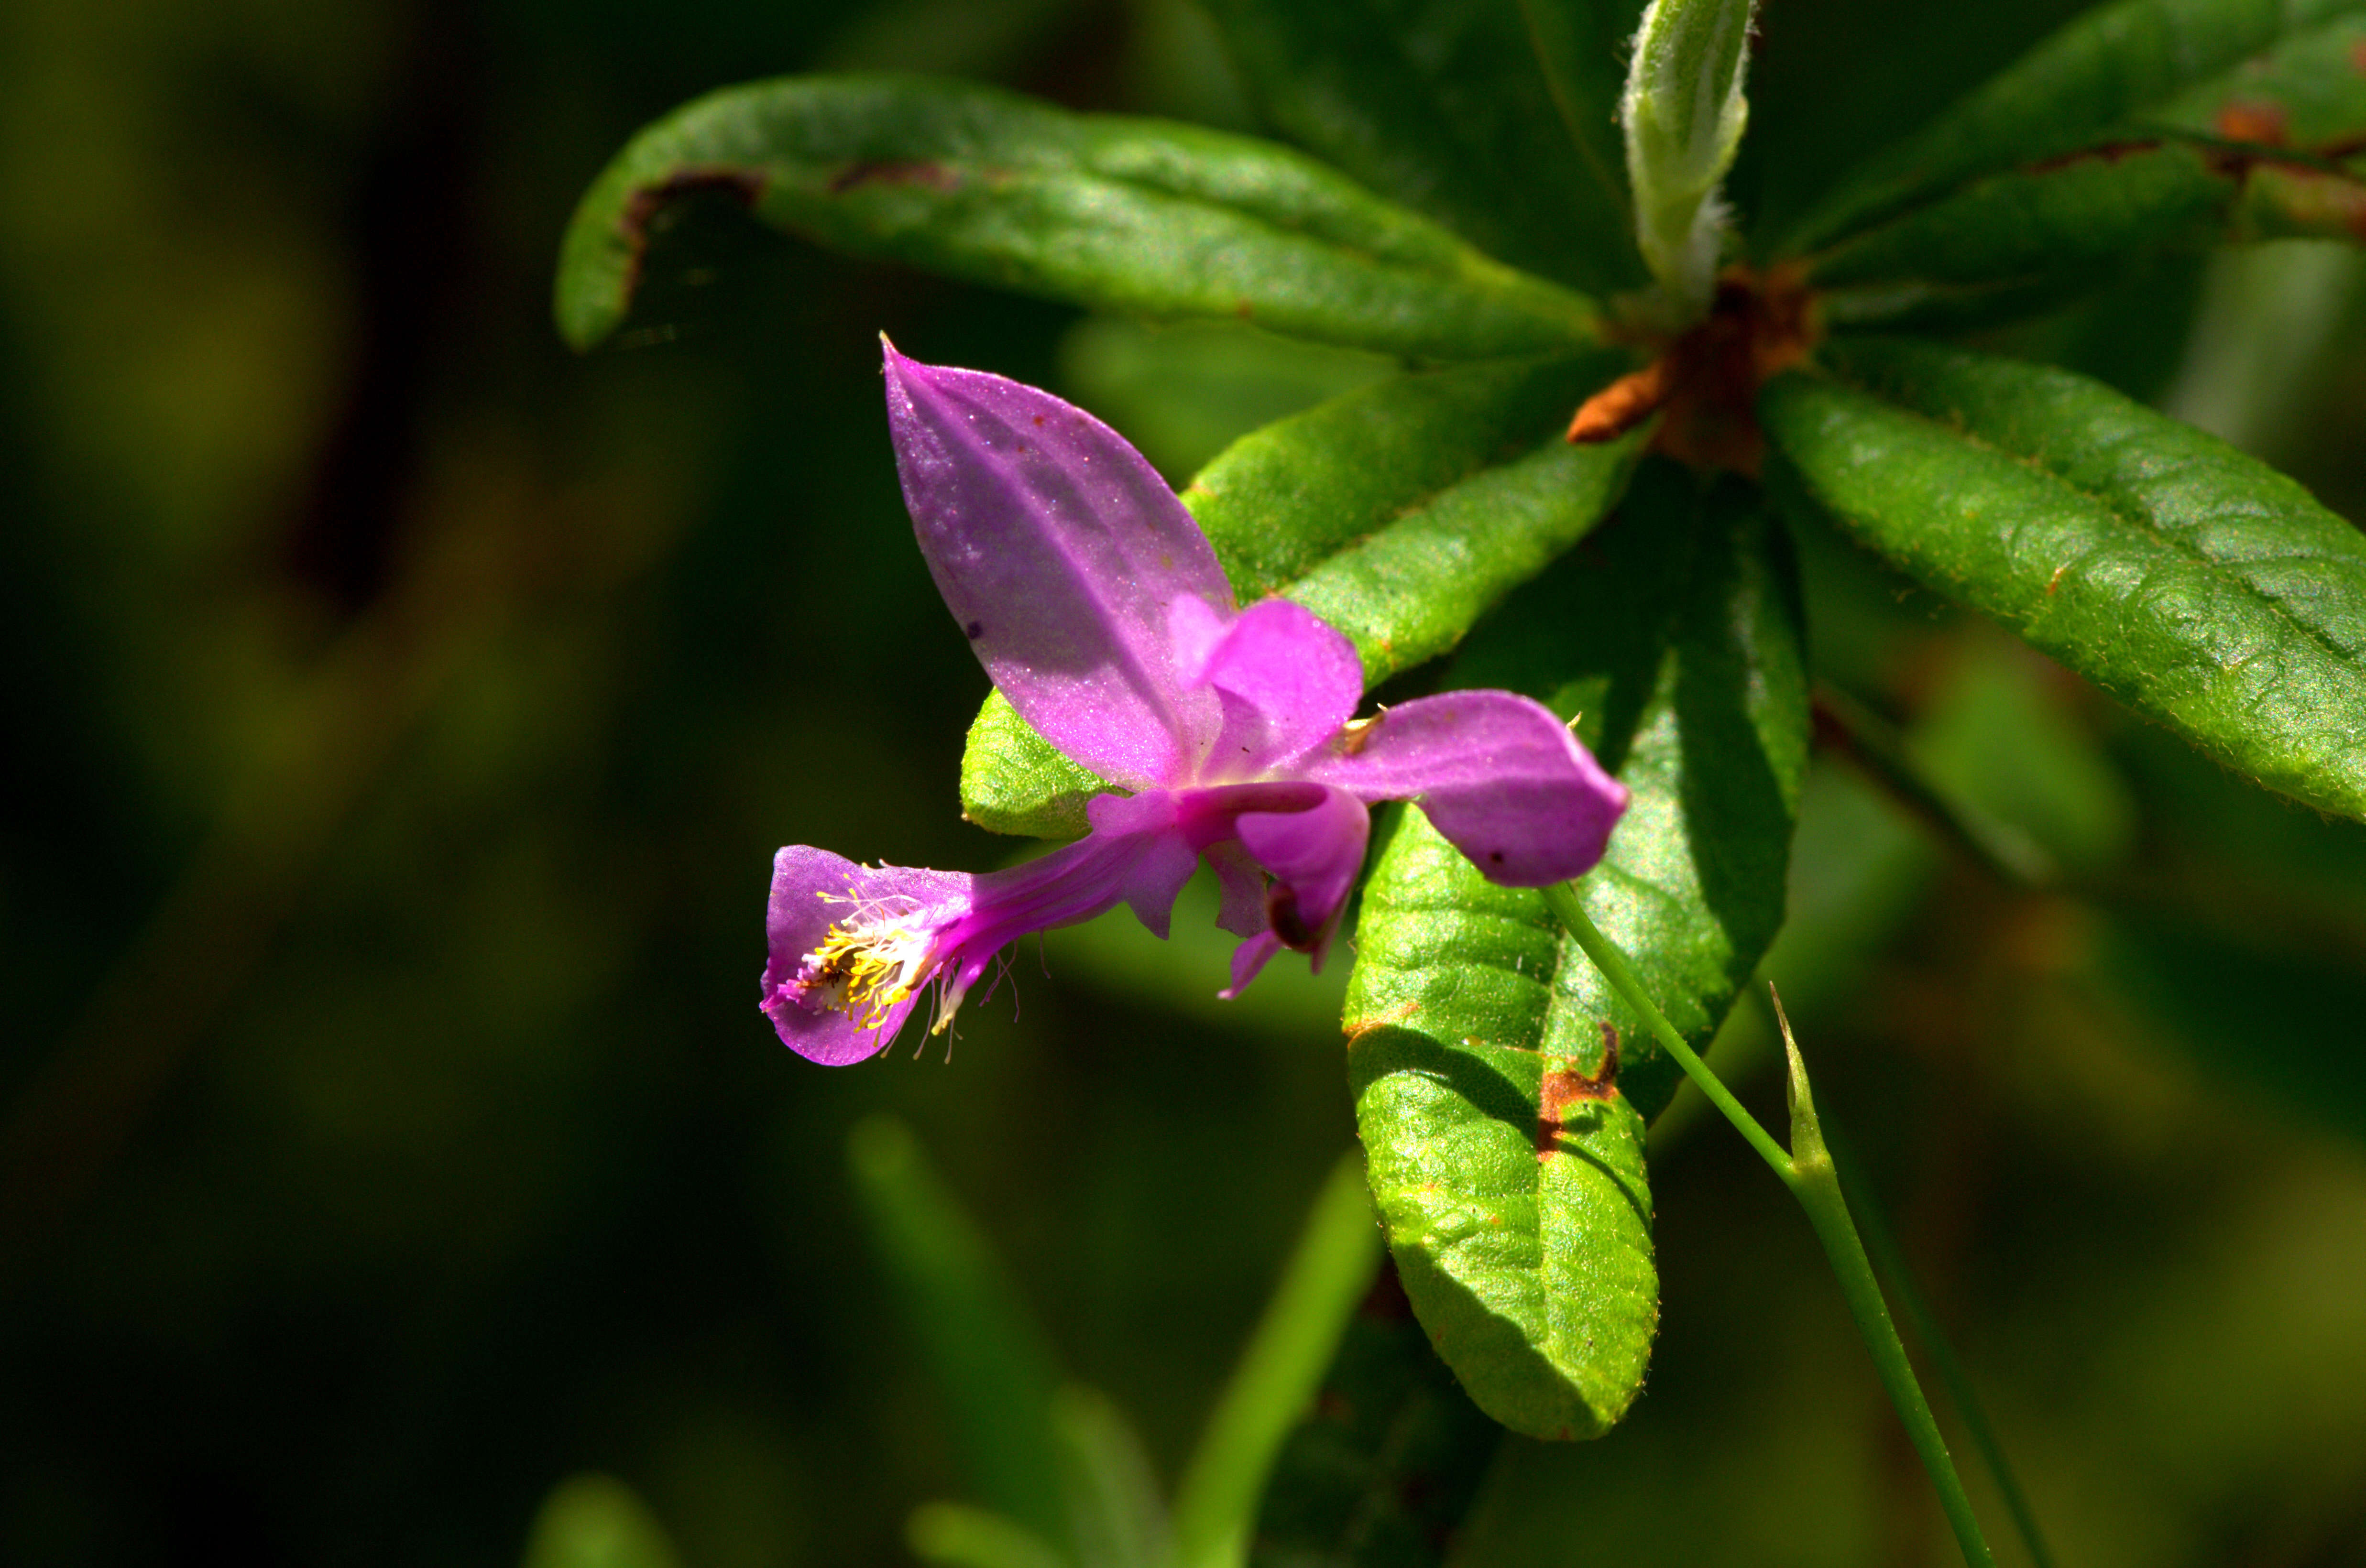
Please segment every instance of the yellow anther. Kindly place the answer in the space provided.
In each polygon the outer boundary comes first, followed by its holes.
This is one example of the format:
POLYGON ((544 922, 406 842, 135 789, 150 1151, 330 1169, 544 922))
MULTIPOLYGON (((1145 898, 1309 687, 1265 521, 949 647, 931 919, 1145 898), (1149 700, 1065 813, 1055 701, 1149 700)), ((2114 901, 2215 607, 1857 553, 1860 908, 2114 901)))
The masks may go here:
POLYGON ((909 999, 932 969, 930 934, 891 923, 868 925, 844 923, 831 926, 817 947, 806 957, 804 973, 824 1006, 845 1014, 863 1028, 883 1028, 894 1008, 909 999))

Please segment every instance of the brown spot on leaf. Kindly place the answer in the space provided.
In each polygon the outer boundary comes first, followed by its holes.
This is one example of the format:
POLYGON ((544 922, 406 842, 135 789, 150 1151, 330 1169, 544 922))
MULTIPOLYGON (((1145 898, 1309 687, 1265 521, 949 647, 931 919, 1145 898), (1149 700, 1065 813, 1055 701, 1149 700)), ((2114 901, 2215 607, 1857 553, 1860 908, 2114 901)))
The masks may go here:
POLYGON ((2366 39, 2361 39, 2352 43, 2349 54, 2352 68, 2361 75, 2366 75, 2366 39))
POLYGON ((2082 162, 2098 161, 2111 165, 2126 158, 2159 151, 2163 144, 2158 140, 2121 140, 2055 155, 2026 165, 2026 172, 2034 174, 2050 173, 2082 162))
POLYGON ((2055 595, 2061 579, 2069 567, 2067 563, 2056 567, 2049 577, 2045 591, 2049 598, 2055 595))
POLYGON ((828 187, 831 195, 842 195, 862 185, 873 184, 918 185, 939 191, 951 191, 961 184, 958 173, 940 163, 923 160, 881 160, 859 162, 849 165, 831 179, 828 187))
POLYGON ((1422 1010, 1419 1002, 1406 1002, 1391 1008, 1386 1013, 1368 1013, 1361 1017, 1342 1019, 1339 1025, 1347 1035, 1347 1043, 1351 1046, 1376 1029, 1385 1029, 1403 1022, 1422 1010))
POLYGON ((2229 140, 2280 147, 2288 144, 2288 118, 2283 106, 2271 103, 2248 103, 2237 101, 2223 106, 2214 118, 2217 133, 2229 140))
POLYGON ((736 196, 750 207, 761 197, 766 178, 756 171, 721 167, 690 167, 634 191, 619 215, 619 230, 630 252, 624 293, 628 297, 637 291, 651 224, 660 211, 682 197, 716 191, 736 196))
POLYGON ((1540 1163, 1558 1150, 1565 1120, 1573 1107, 1611 1101, 1617 1095, 1616 1081, 1618 1066, 1618 1044, 1616 1027, 1603 1020, 1604 1054, 1599 1070, 1591 1076, 1579 1072, 1575 1058, 1550 1058, 1541 1080, 1535 1151, 1540 1163))

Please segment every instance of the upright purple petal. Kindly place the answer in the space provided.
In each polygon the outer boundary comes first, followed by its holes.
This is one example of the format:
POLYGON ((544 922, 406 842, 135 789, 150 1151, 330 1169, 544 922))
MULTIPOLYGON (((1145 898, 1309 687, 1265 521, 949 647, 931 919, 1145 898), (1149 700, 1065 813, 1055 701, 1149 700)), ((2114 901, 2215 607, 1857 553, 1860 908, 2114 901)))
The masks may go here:
POLYGON ((1369 839, 1369 819, 1366 804, 1346 790, 1329 787, 1309 809, 1282 812, 1244 812, 1236 821, 1242 844, 1274 879, 1267 893, 1267 913, 1273 935, 1284 945, 1313 955, 1317 969, 1362 863, 1369 839))
POLYGON ((1352 714, 1362 694, 1361 663, 1348 638, 1308 610, 1277 599, 1255 604, 1238 617, 1207 655, 1200 678, 1217 691, 1223 709, 1222 725, 1200 772, 1204 780, 1261 777, 1313 749, 1336 734, 1352 714))
POLYGON ((924 555, 944 599, 997 688, 1054 747, 1106 778, 1133 790, 1177 781, 1217 729, 1216 700, 1177 673, 1168 630, 1170 606, 1188 595, 1229 616, 1233 592, 1203 534, 1160 476, 1126 441, 1088 414, 1041 390, 987 373, 922 365, 884 346, 887 401, 901 481, 924 555))
POLYGON ((1336 746, 1304 769, 1304 777, 1351 791, 1364 801, 1397 799, 1417 801, 1437 829, 1491 880, 1515 888, 1546 886, 1581 875, 1598 862, 1628 796, 1548 709, 1529 699, 1504 691, 1470 690, 1446 693, 1398 705, 1346 734, 1336 746))

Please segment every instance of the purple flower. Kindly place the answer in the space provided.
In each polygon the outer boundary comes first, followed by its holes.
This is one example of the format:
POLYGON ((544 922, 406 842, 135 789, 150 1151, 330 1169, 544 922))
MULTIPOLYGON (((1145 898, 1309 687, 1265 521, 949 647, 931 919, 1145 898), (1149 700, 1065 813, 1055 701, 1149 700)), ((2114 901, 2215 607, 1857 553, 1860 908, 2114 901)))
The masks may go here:
POLYGON ((1371 802, 1413 800, 1491 881, 1540 887, 1581 875, 1597 862, 1628 795, 1540 703, 1505 691, 1467 689, 1413 700, 1357 721, 1362 668, 1349 639, 1307 610, 1279 599, 1240 608, 1206 538, 1153 467, 1120 436, 1085 412, 1037 389, 985 373, 921 365, 885 347, 887 401, 903 488, 930 573, 997 689, 1060 751, 1121 789, 1089 802, 1087 836, 1016 868, 976 875, 856 864, 810 846, 783 847, 774 860, 761 1006, 789 1047, 828 1065, 859 1061, 888 1044, 924 992, 934 987, 941 1029, 1005 945, 1020 935, 1086 920, 1122 902, 1162 938, 1181 888, 1202 859, 1220 879, 1220 926, 1241 936, 1226 996, 1236 994, 1284 946, 1323 958, 1366 852, 1371 802))

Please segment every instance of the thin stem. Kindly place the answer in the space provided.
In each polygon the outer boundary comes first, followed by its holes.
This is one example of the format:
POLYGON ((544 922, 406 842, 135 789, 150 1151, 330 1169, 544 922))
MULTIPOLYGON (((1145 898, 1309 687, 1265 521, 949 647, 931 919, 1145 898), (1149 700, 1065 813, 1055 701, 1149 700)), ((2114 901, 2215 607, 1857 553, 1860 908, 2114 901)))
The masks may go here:
POLYGON ((2036 1568, 2054 1568, 2055 1560, 2043 1537, 2034 1514, 1962 1364, 1913 1279, 1904 1255, 1878 1204, 1870 1200, 1853 1173, 1857 1165, 1843 1137, 1826 1114, 1821 1114, 1828 1146, 1844 1190, 1855 1193, 1853 1207, 1866 1249, 1890 1294, 1895 1294, 1948 1394, 1975 1449, 1979 1452, 2036 1568))
POLYGON ((1774 1003, 1790 1066, 1793 1116, 1792 1190, 1816 1232, 1884 1386, 1932 1480, 1967 1562, 1977 1568, 1992 1568, 1993 1559, 1930 1406, 1919 1384, 1851 1215, 1816 1114, 1804 1065, 1777 995, 1774 1003))
POLYGON ((1573 884, 1562 883, 1542 890, 1548 905, 1599 970, 1641 1016, 1658 1041, 1787 1186, 1793 1180, 1790 1158, 1725 1087, 1656 1007, 1626 956, 1595 927, 1583 909, 1573 884))
POLYGON ((1596 967, 1680 1065, 1799 1201, 1820 1242, 1882 1383, 1930 1476, 1967 1563, 1974 1568, 1993 1568, 1994 1562, 1926 1399, 1918 1383, 1853 1224, 1815 1114, 1803 1064, 1776 997, 1775 1010, 1791 1067, 1793 1151, 1786 1154, 1711 1072, 1654 1003, 1625 955, 1593 924, 1571 883, 1542 890, 1549 906, 1596 967))

